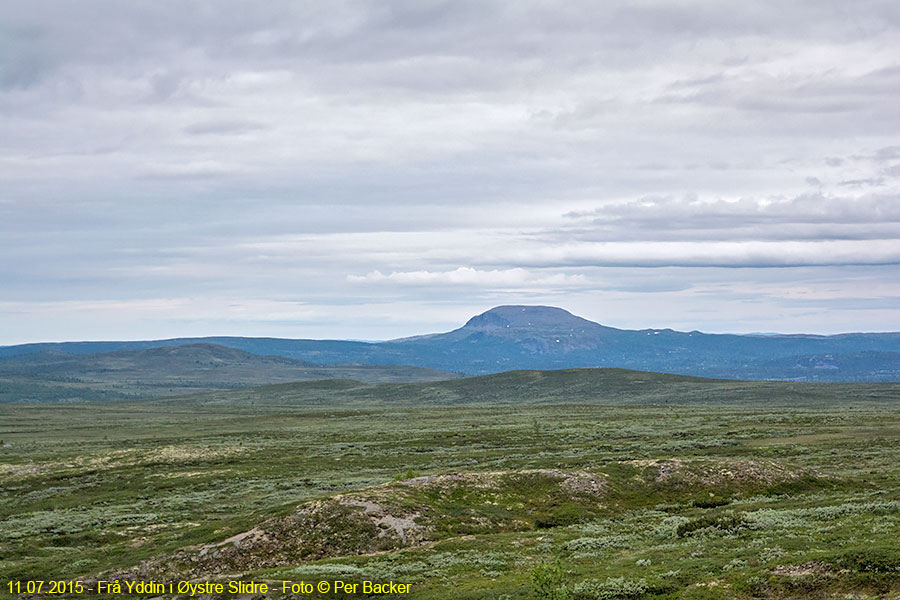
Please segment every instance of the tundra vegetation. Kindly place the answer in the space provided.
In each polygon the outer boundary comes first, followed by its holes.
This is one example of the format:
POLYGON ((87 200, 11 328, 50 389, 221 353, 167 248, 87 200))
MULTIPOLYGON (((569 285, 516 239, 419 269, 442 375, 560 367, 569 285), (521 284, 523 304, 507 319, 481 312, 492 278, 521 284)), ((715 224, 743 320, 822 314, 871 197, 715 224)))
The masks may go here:
POLYGON ((0 580, 7 580, 91 578, 196 579, 393 581, 412 584, 411 598, 591 600, 595 599, 898 598, 900 582, 900 384, 796 384, 716 382, 621 371, 576 371, 552 374, 520 373, 443 383, 363 385, 345 381, 303 383, 136 402, 0 404, 0 580))

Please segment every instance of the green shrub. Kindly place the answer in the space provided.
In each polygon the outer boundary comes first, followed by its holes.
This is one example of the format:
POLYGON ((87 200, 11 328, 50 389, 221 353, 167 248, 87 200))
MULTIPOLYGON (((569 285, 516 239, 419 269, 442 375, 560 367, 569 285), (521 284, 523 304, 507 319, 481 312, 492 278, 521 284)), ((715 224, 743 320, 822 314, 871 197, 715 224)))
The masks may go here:
POLYGON ((394 478, 395 481, 402 481, 412 479, 418 476, 418 473, 411 468, 407 468, 406 472, 400 472, 395 475, 394 478))
POLYGON ((691 505, 697 508, 714 508, 727 505, 731 503, 731 499, 718 496, 701 496, 692 500, 691 505))
POLYGON ((893 573, 900 572, 900 556, 895 549, 883 548, 862 548, 845 552, 834 561, 837 566, 859 572, 878 573, 893 573))
POLYGON ((534 596, 540 600, 567 600, 572 596, 565 584, 566 574, 559 561, 557 560, 551 563, 542 562, 530 570, 531 579, 534 596))
POLYGON ((553 508, 551 512, 540 515, 535 518, 535 528, 542 529, 574 525, 583 522, 589 518, 590 516, 581 505, 572 503, 568 503, 557 507, 553 508))
POLYGON ((638 597, 648 592, 650 588, 645 579, 633 580, 622 577, 611 577, 603 581, 596 579, 585 580, 576 585, 573 590, 573 599, 578 600, 612 600, 622 598, 633 598, 638 597))
POLYGON ((564 545, 565 550, 572 552, 593 552, 613 548, 619 548, 627 545, 627 536, 615 535, 614 536, 598 537, 582 537, 571 540, 564 545))
POLYGON ((679 537, 683 537, 704 529, 710 528, 732 533, 746 527, 746 524, 742 517, 731 515, 724 515, 718 516, 710 515, 706 515, 683 523, 678 526, 676 532, 679 537))

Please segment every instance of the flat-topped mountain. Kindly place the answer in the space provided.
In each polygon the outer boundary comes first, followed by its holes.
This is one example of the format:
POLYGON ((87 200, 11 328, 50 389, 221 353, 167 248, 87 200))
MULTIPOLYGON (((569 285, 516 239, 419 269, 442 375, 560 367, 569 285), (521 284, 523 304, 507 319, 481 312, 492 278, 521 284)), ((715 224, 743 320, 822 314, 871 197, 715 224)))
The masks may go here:
POLYGON ((497 307, 473 317, 462 327, 447 333, 426 335, 393 340, 387 344, 404 343, 434 345, 482 343, 488 345, 499 344, 520 344, 525 351, 535 353, 564 352, 595 347, 598 340, 620 331, 574 315, 560 308, 545 306, 528 306, 512 305, 497 307))
POLYGON ((74 354, 195 344, 200 342, 217 344, 259 355, 276 355, 321 364, 411 365, 474 375, 517 369, 546 369, 610 367, 733 379, 770 379, 808 381, 900 381, 900 333, 852 333, 837 335, 739 335, 673 331, 669 329, 626 330, 605 326, 572 314, 560 308, 545 306, 498 306, 469 319, 462 327, 451 331, 373 343, 332 340, 298 340, 270 338, 217 337, 128 342, 72 342, 56 344, 33 344, 0 348, 0 357, 49 350, 74 354))
POLYGON ((497 307, 471 318, 461 329, 472 331, 493 331, 526 330, 534 332, 545 331, 562 333, 576 331, 582 332, 598 328, 603 329, 610 329, 588 320, 574 315, 561 308, 545 306, 524 306, 510 305, 497 307))
POLYGON ((667 329, 626 330, 609 327, 581 318, 559 308, 543 306, 500 306, 472 318, 462 327, 447 333, 396 340, 387 344, 393 349, 401 343, 422 356, 433 357, 431 366, 441 365, 469 373, 486 373, 525 368, 537 369, 587 367, 615 367, 725 378, 848 381, 864 380, 883 381, 900 379, 900 334, 846 334, 834 336, 804 335, 716 335, 697 332, 679 332, 667 329))

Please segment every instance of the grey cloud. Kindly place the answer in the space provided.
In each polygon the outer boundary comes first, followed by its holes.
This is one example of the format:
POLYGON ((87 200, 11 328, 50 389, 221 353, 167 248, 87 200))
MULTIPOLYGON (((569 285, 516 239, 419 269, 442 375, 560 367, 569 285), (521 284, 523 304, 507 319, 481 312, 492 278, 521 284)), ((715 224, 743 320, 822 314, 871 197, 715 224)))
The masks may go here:
POLYGON ((180 180, 217 178, 229 176, 232 172, 227 165, 213 161, 197 161, 186 163, 159 163, 146 166, 138 175, 139 179, 180 180))
POLYGON ((573 243, 508 253, 504 257, 509 263, 526 267, 588 267, 621 266, 658 268, 663 267, 777 268, 807 266, 880 265, 900 265, 900 247, 892 240, 877 240, 867 241, 847 240, 817 241, 756 242, 727 242, 723 241, 687 242, 615 242, 573 243))
POLYGON ((885 184, 884 178, 879 177, 875 178, 871 178, 857 179, 838 181, 837 186, 854 187, 879 187, 885 184))
POLYGON ((872 158, 878 161, 884 161, 900 159, 900 146, 887 146, 889 147, 884 147, 877 150, 872 158))
MULTIPOLYGON (((437 315, 435 322, 450 323, 493 300, 553 300, 573 308, 594 306, 631 265, 656 266, 655 274, 636 273, 610 304, 620 322, 647 318, 641 299, 660 293, 676 299, 664 325, 684 324, 675 309, 711 315, 717 288, 740 288, 734 298, 761 298, 740 283, 751 277, 773 282, 767 301, 828 271, 844 295, 861 286, 836 264, 876 261, 865 282, 899 280, 887 246, 900 240, 896 96, 900 87, 900 6, 891 2, 681 2, 290 2, 208 2, 87 0, 75 4, 18 0, 0 4, 0 260, 4 298, 19 303, 0 329, 67 325, 66 314, 88 314, 66 302, 120 301, 122 332, 135 331, 127 306, 153 318, 170 309, 169 323, 201 318, 203 297, 217 307, 215 321, 249 333, 262 295, 280 300, 272 312, 314 322, 294 304, 316 306, 314 314, 341 321, 330 305, 367 307, 359 312, 382 319, 392 312, 437 315), (517 268, 558 270, 566 277, 563 298, 558 279, 521 276, 517 268), (709 277, 710 299, 694 305, 695 282, 709 277), (355 285, 346 277, 385 273, 379 285, 355 285), (773 273, 786 264, 814 265, 785 276, 773 273), (544 290, 515 288, 517 276, 544 290), (748 242, 741 248, 700 242, 748 242), (507 287, 482 284, 496 275, 507 287), (418 280, 400 290, 392 283, 418 280)), ((756 330, 773 330, 764 312, 735 315, 756 330)))
POLYGON ((746 198, 733 201, 718 200, 703 201, 692 195, 680 198, 669 196, 650 196, 629 202, 612 204, 584 212, 570 212, 566 216, 576 219, 587 218, 598 224, 612 222, 641 226, 652 224, 662 228, 693 229, 735 227, 753 224, 840 224, 900 222, 900 195, 870 195, 858 198, 829 196, 816 192, 803 194, 790 199, 746 198))
POLYGON ((719 74, 704 79, 692 86, 681 86, 689 88, 700 88, 688 93, 663 94, 655 101, 666 103, 698 104, 713 107, 729 107, 752 112, 782 113, 837 114, 876 108, 872 103, 884 103, 883 109, 889 108, 894 93, 900 82, 900 72, 896 69, 880 69, 861 75, 853 75, 829 72, 808 76, 805 80, 790 76, 771 76, 754 73, 751 81, 745 77, 729 77, 719 74))
POLYGON ((267 129, 267 127, 257 122, 236 120, 223 120, 219 121, 209 121, 192 124, 184 128, 184 131, 189 134, 201 136, 206 135, 227 135, 242 134, 267 129))
POLYGON ((900 177, 900 163, 896 164, 885 167, 882 171, 886 175, 892 177, 900 177))
POLYGON ((47 69, 49 61, 42 48, 41 32, 32 26, 9 27, 0 23, 0 58, 0 76, 0 90, 12 90, 18 88, 27 88, 38 81, 42 72, 47 69))

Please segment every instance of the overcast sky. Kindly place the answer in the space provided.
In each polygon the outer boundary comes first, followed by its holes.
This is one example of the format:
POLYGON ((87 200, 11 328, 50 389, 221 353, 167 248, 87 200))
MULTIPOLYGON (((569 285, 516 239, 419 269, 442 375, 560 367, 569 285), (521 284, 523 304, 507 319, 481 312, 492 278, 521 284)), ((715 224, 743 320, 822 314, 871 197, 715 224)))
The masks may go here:
POLYGON ((0 3, 0 344, 55 340, 152 338, 217 334, 328 338, 382 339, 448 329, 497 304, 551 304, 610 326, 734 332, 900 331, 900 3, 818 0, 806 2, 484 2, 72 1, 14 0, 0 3))

